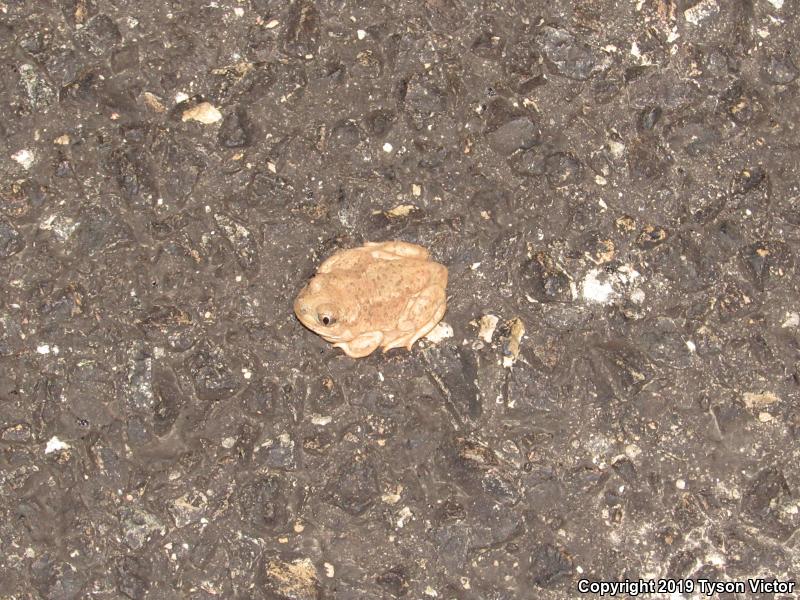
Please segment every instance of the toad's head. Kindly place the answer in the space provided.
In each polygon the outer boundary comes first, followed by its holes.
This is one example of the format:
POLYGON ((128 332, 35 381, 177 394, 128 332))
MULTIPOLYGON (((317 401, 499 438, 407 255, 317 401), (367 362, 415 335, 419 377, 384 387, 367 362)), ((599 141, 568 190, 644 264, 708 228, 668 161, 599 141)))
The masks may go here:
POLYGON ((330 342, 346 342, 353 339, 352 324, 356 321, 358 314, 358 303, 352 292, 335 285, 328 274, 318 274, 300 291, 294 303, 294 312, 302 324, 330 342))

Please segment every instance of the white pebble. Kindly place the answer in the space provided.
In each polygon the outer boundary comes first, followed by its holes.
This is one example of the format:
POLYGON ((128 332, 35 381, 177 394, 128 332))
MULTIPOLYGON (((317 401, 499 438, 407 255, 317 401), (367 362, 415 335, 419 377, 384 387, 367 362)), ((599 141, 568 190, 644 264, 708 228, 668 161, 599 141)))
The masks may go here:
POLYGON ((19 163, 26 170, 30 168, 33 164, 35 160, 35 154, 31 151, 26 149, 22 149, 12 155, 12 159, 19 163))
POLYGON ((491 343, 497 325, 499 321, 499 317, 491 314, 487 314, 482 316, 479 322, 480 326, 478 337, 487 343, 491 343))
POLYGON ((54 436, 47 442, 45 450, 45 454, 49 454, 57 451, 64 450, 71 448, 69 444, 60 440, 57 436, 54 436))
POLYGON ((383 146, 383 148, 384 152, 388 153, 392 152, 393 148, 392 144, 391 144, 388 142, 386 142, 383 146))
POLYGON ((714 16, 720 12, 720 8, 716 1, 717 0, 702 0, 701 2, 684 11, 684 17, 687 22, 697 25, 710 17, 714 16))
POLYGON ((223 118, 219 110, 211 104, 207 102, 203 102, 184 111, 182 115, 182 121, 185 122, 190 120, 199 122, 203 124, 211 124, 217 122, 223 118))
POLYGON ((312 415, 311 420, 312 424, 319 426, 325 426, 331 423, 333 417, 329 416, 317 415, 312 415))
POLYGON ((584 299, 590 302, 602 304, 606 304, 610 302, 614 295, 614 289, 611 283, 607 281, 603 282, 599 278, 601 271, 597 269, 593 269, 587 274, 582 283, 582 290, 584 299))
POLYGON ((425 337, 426 339, 435 344, 439 343, 445 339, 452 338, 454 334, 452 326, 442 321, 435 326, 425 337))

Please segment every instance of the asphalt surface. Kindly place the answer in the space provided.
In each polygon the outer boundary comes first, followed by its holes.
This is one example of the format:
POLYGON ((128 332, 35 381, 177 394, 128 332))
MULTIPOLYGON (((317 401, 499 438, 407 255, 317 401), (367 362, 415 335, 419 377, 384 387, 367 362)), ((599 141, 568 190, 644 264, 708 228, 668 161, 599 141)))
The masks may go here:
POLYGON ((501 600, 600 597, 600 582, 640 582, 653 598, 707 597, 699 581, 708 581, 716 598, 799 598, 797 590, 737 591, 752 578, 790 582, 800 573, 800 315, 796 256, 800 246, 799 5, 792 0, 502 2, 455 0, 380 2, 315 1, 1 0, 0 13, 0 597, 9 599, 146 598, 501 600), (440 336, 405 349, 352 360, 298 323, 291 302, 322 260, 337 250, 394 238, 420 244, 449 269, 448 306, 440 336))

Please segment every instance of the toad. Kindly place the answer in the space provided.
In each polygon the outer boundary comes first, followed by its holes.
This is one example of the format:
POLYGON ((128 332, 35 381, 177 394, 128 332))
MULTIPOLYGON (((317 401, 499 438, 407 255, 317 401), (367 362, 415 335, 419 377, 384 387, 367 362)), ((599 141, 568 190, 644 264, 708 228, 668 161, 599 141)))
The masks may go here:
POLYGON ((294 304, 294 311, 302 324, 342 350, 350 357, 365 357, 380 347, 385 352, 393 348, 404 347, 410 350, 414 342, 431 331, 444 315, 446 307, 447 268, 431 260, 428 251, 419 245, 398 241, 367 243, 362 247, 339 251, 323 262, 315 275, 300 292, 294 304))

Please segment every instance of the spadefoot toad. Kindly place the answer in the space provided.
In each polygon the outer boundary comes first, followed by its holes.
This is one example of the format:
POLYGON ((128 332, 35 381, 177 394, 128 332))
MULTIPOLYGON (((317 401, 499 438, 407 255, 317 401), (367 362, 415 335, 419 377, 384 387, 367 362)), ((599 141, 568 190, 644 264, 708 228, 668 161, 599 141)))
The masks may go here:
POLYGON ((431 260, 428 251, 419 245, 398 241, 389 241, 380 243, 367 243, 362 247, 339 251, 322 263, 316 274, 300 292, 294 304, 294 310, 301 323, 352 357, 365 357, 381 346, 384 351, 403 346, 410 350, 414 342, 429 332, 440 321, 446 310, 446 288, 448 275, 446 267, 431 260))

